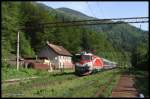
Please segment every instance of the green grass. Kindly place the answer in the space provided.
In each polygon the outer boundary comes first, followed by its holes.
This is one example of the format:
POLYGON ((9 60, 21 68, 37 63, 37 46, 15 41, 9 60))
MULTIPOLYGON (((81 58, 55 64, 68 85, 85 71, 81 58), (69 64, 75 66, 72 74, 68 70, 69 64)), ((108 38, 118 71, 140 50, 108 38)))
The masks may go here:
POLYGON ((23 69, 21 68, 18 72, 16 68, 2 68, 2 80, 5 80, 17 78, 22 78, 34 76, 44 75, 49 74, 47 72, 43 71, 41 72, 37 70, 31 69, 23 69))
POLYGON ((129 72, 131 76, 132 74, 134 76, 134 80, 135 84, 134 85, 138 90, 139 92, 144 94, 145 97, 149 97, 149 72, 147 71, 142 70, 134 68, 131 68, 129 72))
POLYGON ((134 76, 135 86, 138 90, 139 92, 144 94, 145 97, 149 97, 149 82, 148 78, 149 74, 148 72, 133 68, 122 69, 118 69, 106 71, 101 71, 97 73, 87 76, 79 77, 75 75, 73 70, 65 70, 62 74, 60 71, 56 72, 49 73, 49 72, 43 70, 43 71, 31 69, 24 69, 20 68, 19 72, 14 68, 10 68, 4 67, 6 68, 2 68, 2 80, 5 80, 15 78, 23 78, 37 76, 39 77, 37 78, 27 82, 21 82, 13 85, 2 84, 2 96, 5 97, 95 97, 96 92, 100 90, 101 86, 106 85, 107 83, 108 85, 105 91, 106 92, 101 92, 99 97, 109 97, 111 94, 112 90, 115 86, 116 85, 121 73, 125 72, 129 74, 134 76), (109 85, 108 81, 112 78, 113 78, 113 80, 109 85))
POLYGON ((105 92, 102 93, 100 93, 104 95, 99 97, 108 97, 111 93, 111 91, 117 81, 118 76, 120 75, 119 70, 109 70, 111 71, 107 71, 101 72, 87 76, 79 77, 75 76, 72 72, 68 72, 61 74, 55 74, 49 75, 24 83, 17 84, 12 86, 11 85, 7 86, 2 86, 2 96, 5 97, 9 97, 13 95, 13 97, 95 97, 96 92, 99 90, 101 86, 106 84, 112 77, 114 77, 114 81, 110 84, 105 92), (18 94, 19 92, 19 96, 18 94))
POLYGON ((14 68, 2 68, 2 80, 12 79, 15 78, 28 77, 34 74, 35 72, 36 71, 30 70, 20 70, 18 71, 14 68))
POLYGON ((100 97, 109 97, 111 94, 114 87, 116 87, 117 84, 120 77, 120 75, 116 75, 116 77, 115 75, 111 83, 109 83, 107 88, 106 88, 105 92, 102 93, 100 97))
MULTIPOLYGON (((5 80, 19 78, 23 78, 35 76, 43 76, 41 77, 53 74, 61 74, 60 70, 56 72, 51 72, 51 73, 45 70, 38 70, 32 69, 20 68, 19 71, 15 68, 14 67, 8 68, 10 67, 3 67, 2 70, 2 80, 5 80)), ((62 73, 75 72, 73 70, 64 70, 64 72, 62 73)))
MULTIPOLYGON (((73 72, 67 72, 69 71, 62 73, 47 73, 47 72, 45 73, 46 72, 42 71, 41 72, 43 72, 47 75, 45 75, 41 76, 41 74, 37 74, 39 75, 39 77, 30 81, 26 82, 22 82, 18 84, 12 85, 14 86, 10 85, 3 84, 2 89, 4 93, 17 93, 19 91, 21 92, 27 90, 27 91, 37 86, 44 85, 49 84, 49 83, 54 85, 58 83, 62 83, 63 80, 69 80, 74 78, 75 77, 76 77, 73 72)), ((40 72, 40 71, 37 71, 39 72, 40 72)))
POLYGON ((134 67, 132 67, 122 70, 122 72, 126 73, 133 77, 134 79, 133 78, 134 82, 134 84, 135 88, 139 91, 137 92, 144 94, 145 97, 149 97, 149 71, 139 69, 134 67))

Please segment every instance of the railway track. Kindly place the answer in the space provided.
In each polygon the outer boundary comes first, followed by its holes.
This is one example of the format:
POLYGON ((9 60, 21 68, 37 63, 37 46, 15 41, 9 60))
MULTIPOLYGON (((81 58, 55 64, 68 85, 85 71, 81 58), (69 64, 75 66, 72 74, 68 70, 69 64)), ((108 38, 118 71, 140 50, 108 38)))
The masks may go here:
POLYGON ((2 81, 2 84, 13 84, 21 82, 31 81, 30 80, 38 78, 39 77, 29 77, 27 78, 23 78, 11 79, 2 81))
MULTIPOLYGON (((80 90, 81 93, 83 91, 81 90, 86 90, 87 89, 91 86, 96 85, 98 83, 98 79, 99 78, 87 81, 83 84, 72 89, 73 90, 75 91, 69 92, 71 96, 72 94, 74 97, 74 93, 76 93, 76 90, 80 90)), ((109 84, 114 80, 114 76, 109 77, 112 78, 108 80, 110 81, 106 82, 108 83, 104 85, 106 86, 103 86, 99 89, 102 91, 97 91, 96 96, 96 97, 100 96, 100 93, 106 90, 104 89, 107 89, 108 85, 109 84)), ((100 72, 99 72, 97 76, 100 76, 100 73, 102 73, 102 71, 100 72)), ((108 71, 108 69, 104 70, 104 71, 108 71)), ((110 69, 109 67, 109 70, 112 70, 112 68, 110 69)), ((91 76, 93 76, 92 74, 91 76)), ((96 72, 96 74, 97 74, 97 73, 96 72)), ((86 77, 87 77, 87 76, 86 75, 86 77)), ((93 89, 93 91, 94 91, 94 90, 93 89)))
MULTIPOLYGON (((30 81, 36 79, 41 78, 41 77, 34 76, 36 77, 32 77, 22 78, 17 78, 13 79, 5 80, 2 81, 2 84, 15 84, 16 83, 30 81)), ((59 76, 67 74, 68 73, 63 73, 65 74, 55 74, 51 76, 59 76)), ((68 74, 68 76, 71 75, 73 75, 73 72, 72 74, 68 74)), ((49 78, 47 77, 46 77, 47 79, 49 78)), ((45 77, 42 77, 42 79, 43 78, 45 77)))
MULTIPOLYGON (((50 81, 43 80, 41 79, 40 82, 38 82, 39 80, 38 79, 40 79, 39 77, 32 77, 28 78, 21 80, 23 79, 15 79, 7 80, 3 81, 3 85, 6 84, 8 85, 15 84, 19 83, 24 82, 22 85, 18 85, 17 89, 20 91, 27 91, 34 88, 41 88, 45 87, 45 88, 51 84, 61 84, 63 81, 68 80, 72 80, 80 78, 81 77, 75 76, 72 74, 68 74, 70 75, 66 75, 66 77, 62 80, 48 80, 50 81), (37 81, 31 82, 34 80, 36 80, 37 78, 38 81, 36 82, 37 81), (23 88, 21 86, 27 86, 23 88), (25 82, 29 81, 29 83, 27 83, 25 82)), ((8 90, 2 89, 2 94, 3 96, 7 95, 8 92, 6 91, 8 90)), ((58 76, 60 76, 59 74, 58 76)), ((11 93, 13 93, 12 91, 11 93)))
MULTIPOLYGON (((14 79, 4 80, 3 79, 2 84, 14 84, 22 82, 26 82, 31 80, 39 78, 40 77, 30 77, 26 78, 18 78, 14 79)), ((105 71, 115 69, 113 68, 108 68, 106 69, 102 70, 105 71)), ((79 77, 80 76, 77 76, 68 78, 66 79, 71 79, 79 77)), ((61 76, 61 74, 55 74, 57 75, 53 75, 56 76, 61 76)), ((73 73, 69 75, 74 75, 74 73, 73 73)), ((100 72, 102 72, 101 70, 100 72)), ((85 74, 84 76, 86 76, 85 74)), ((80 77, 82 77, 81 75, 80 77)))
MULTIPOLYGON (((103 72, 100 72, 98 73, 86 76, 75 76, 74 73, 62 74, 54 75, 54 77, 53 78, 57 77, 56 78, 58 79, 54 79, 48 78, 49 77, 44 78, 45 80, 43 80, 43 78, 42 77, 40 81, 40 78, 31 77, 27 79, 24 79, 24 81, 29 81, 30 82, 29 83, 22 83, 21 85, 19 84, 17 88, 16 86, 16 90, 18 90, 22 92, 30 90, 34 88, 46 88, 50 85, 60 85, 60 84, 65 82, 65 81, 69 82, 68 81, 79 79, 79 80, 76 81, 80 81, 80 79, 87 79, 90 77, 92 77, 92 78, 96 76, 97 77, 99 78, 101 73, 103 72), (21 86, 26 86, 22 88, 21 86), (31 83, 30 81, 28 80, 31 80, 31 83), (37 79, 38 81, 35 80, 37 79), (45 79, 49 79, 47 80, 45 79), (59 79, 60 78, 62 79, 59 79), (32 81, 33 80, 33 83, 32 81)), ((85 83, 83 85, 84 87, 79 86, 81 85, 77 86, 75 86, 77 87, 70 90, 74 90, 73 92, 76 92, 76 89, 86 90, 87 87, 91 85, 95 85, 97 80, 96 78, 94 81, 85 81, 85 83)), ((11 83, 22 82, 21 80, 17 79, 18 80, 13 80, 3 81, 3 83, 11 83)), ((7 95, 8 91, 4 89, 4 91, 2 88, 2 90, 4 97, 6 93, 7 95)), ((70 94, 73 94, 72 91, 70 94)), ((109 77, 112 78, 114 77, 109 77)), ((111 82, 110 80, 109 82, 111 82)), ((12 92, 13 94, 13 91, 12 92)))
MULTIPOLYGON (((35 79, 40 77, 16 78, 16 79, 9 79, 9 80, 4 80, 2 81, 2 84, 5 84, 8 83, 9 84, 10 83, 10 84, 17 83, 17 82, 22 82, 22 81, 29 81, 29 80, 35 79)), ((111 70, 116 68, 104 68, 103 71, 111 70)), ((54 76, 64 75, 68 73, 64 73, 64 74, 54 74, 54 76)), ((71 74, 69 74, 72 75, 72 74, 74 75, 74 73, 71 74)), ((83 75, 83 76, 86 76, 86 75, 83 75)), ((99 71, 102 72, 102 71, 99 71)), ((87 74, 88 75, 88 74, 87 74)))
POLYGON ((68 77, 62 80, 50 81, 42 83, 35 84, 31 87, 33 88, 37 88, 38 86, 38 88, 42 87, 46 87, 50 85, 51 84, 55 85, 56 84, 60 84, 64 82, 64 81, 68 81, 73 80, 81 78, 77 76, 71 76, 73 77, 68 77))
POLYGON ((100 97, 102 93, 106 91, 106 90, 112 82, 113 81, 115 76, 113 74, 112 78, 111 76, 107 83, 104 84, 106 85, 102 85, 97 92, 96 91, 95 97, 100 97))
MULTIPOLYGON (((27 83, 29 80, 29 83, 28 82, 27 84, 29 84, 30 84, 30 83, 30 80, 32 84, 31 85, 33 86, 30 86, 29 90, 30 88, 39 87, 48 86, 50 84, 54 84, 61 83, 65 80, 71 80, 76 79, 81 77, 76 76, 73 74, 67 74, 69 75, 64 75, 66 76, 62 79, 58 80, 51 80, 51 78, 49 77, 44 77, 46 78, 42 77, 43 78, 39 77, 32 77, 24 78, 18 79, 20 78, 7 80, 2 81, 2 85, 6 85, 7 84, 8 85, 15 84, 23 82, 25 82, 22 84, 26 85, 26 84, 26 81, 27 83), (37 83, 36 81, 37 79, 37 83)), ((53 75, 53 77, 58 77, 62 75, 60 74, 56 75, 53 75)))

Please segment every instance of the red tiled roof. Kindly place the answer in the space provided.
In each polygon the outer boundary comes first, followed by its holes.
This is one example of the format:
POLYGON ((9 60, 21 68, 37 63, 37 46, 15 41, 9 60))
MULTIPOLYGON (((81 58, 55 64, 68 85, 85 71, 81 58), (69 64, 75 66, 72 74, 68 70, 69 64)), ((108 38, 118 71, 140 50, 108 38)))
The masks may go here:
POLYGON ((60 55, 71 56, 72 56, 72 54, 64 48, 64 47, 52 44, 48 43, 47 45, 54 51, 58 54, 60 55))

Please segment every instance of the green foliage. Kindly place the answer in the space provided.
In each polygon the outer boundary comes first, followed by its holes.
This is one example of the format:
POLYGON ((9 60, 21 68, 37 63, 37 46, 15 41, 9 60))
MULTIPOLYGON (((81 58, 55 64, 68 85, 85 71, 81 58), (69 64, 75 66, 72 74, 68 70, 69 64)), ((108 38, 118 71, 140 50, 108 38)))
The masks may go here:
MULTIPOLYGON (((11 53, 15 54, 16 53, 16 49, 17 35, 18 31, 20 31, 19 28, 20 28, 20 24, 22 20, 20 18, 20 3, 18 2, 3 2, 2 5, 2 57, 8 59, 9 54, 11 53)), ((24 34, 20 33, 21 35, 20 34, 21 45, 20 47, 22 56, 27 55, 33 55, 34 53, 31 48, 30 45, 29 41, 27 41, 26 36, 25 38, 24 34)))
POLYGON ((17 6, 18 8, 18 4, 10 2, 3 2, 2 5, 2 57, 8 58, 9 53, 12 52, 16 51, 15 45, 16 41, 16 36, 18 28, 18 13, 19 15, 18 11, 17 6))
POLYGON ((44 26, 39 24, 47 22, 67 21, 76 20, 94 19, 81 13, 67 8, 53 9, 44 5, 38 3, 32 2, 3 2, 2 5, 2 57, 8 57, 11 52, 16 52, 16 41, 18 29, 20 29, 21 33, 20 38, 20 42, 21 46, 20 47, 22 56, 33 56, 39 52, 41 48, 45 45, 46 41, 48 41, 51 43, 63 46, 73 54, 75 54, 82 50, 90 51, 91 50, 96 50, 95 54, 108 59, 118 62, 119 65, 125 66, 130 64, 131 62, 136 61, 134 57, 138 57, 135 55, 139 55, 140 59, 139 63, 147 64, 148 42, 148 32, 145 32, 128 24, 110 25, 98 25, 84 26, 64 27, 66 28, 60 27, 49 27, 48 24, 44 26), (137 50, 137 53, 141 53, 139 54, 133 54, 134 50, 137 50), (139 47, 135 46, 139 45, 139 47))
POLYGON ((30 69, 31 70, 27 69, 22 69, 20 68, 19 72, 15 67, 17 66, 12 66, 11 64, 11 66, 5 63, 3 63, 2 72, 3 70, 2 75, 2 80, 5 80, 17 78, 23 78, 32 76, 36 76, 36 70, 32 70, 30 69))
POLYGON ((21 37, 20 42, 20 50, 21 56, 25 57, 26 56, 34 56, 35 55, 33 50, 30 45, 29 41, 25 38, 25 36, 23 32, 20 32, 22 33, 18 33, 20 34, 20 39, 21 37))
POLYGON ((149 97, 149 88, 148 90, 149 84, 149 71, 145 71, 144 69, 144 71, 141 69, 132 67, 132 68, 127 69, 129 70, 129 73, 127 74, 134 75, 134 80, 133 78, 134 82, 134 86, 138 89, 139 93, 142 93, 146 99, 147 98, 149 97))
POLYGON ((117 70, 112 70, 104 72, 100 72, 92 75, 81 77, 76 76, 72 73, 69 72, 64 74, 45 75, 45 76, 43 75, 39 78, 35 79, 25 83, 21 83, 17 85, 17 84, 13 86, 9 85, 4 87, 2 87, 2 91, 6 93, 2 95, 5 97, 7 97, 7 93, 14 93, 20 92, 23 94, 22 97, 38 97, 36 96, 41 97, 94 97, 97 91, 102 89, 99 88, 99 87, 106 84, 107 83, 109 83, 109 80, 113 78, 114 81, 111 84, 106 91, 101 93, 102 94, 107 93, 103 96, 106 97, 107 97, 112 93, 110 93, 112 89, 117 81, 119 76, 120 75, 118 70, 116 69, 117 70))

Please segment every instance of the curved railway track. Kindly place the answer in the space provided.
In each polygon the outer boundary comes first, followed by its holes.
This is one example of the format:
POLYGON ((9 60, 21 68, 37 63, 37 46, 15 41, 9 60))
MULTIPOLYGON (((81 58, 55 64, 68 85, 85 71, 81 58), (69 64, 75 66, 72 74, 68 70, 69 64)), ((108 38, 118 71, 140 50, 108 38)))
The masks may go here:
MULTIPOLYGON (((105 71, 108 71, 108 68, 107 70, 101 71, 95 74, 92 74, 88 76, 77 76, 73 74, 75 73, 57 74, 52 76, 56 76, 54 78, 56 77, 58 79, 49 79, 48 77, 44 78, 45 80, 41 80, 43 79, 42 77, 40 81, 39 79, 41 78, 31 77, 27 79, 22 79, 25 81, 29 81, 29 83, 22 83, 18 85, 19 87, 17 87, 18 90, 23 91, 27 91, 33 88, 46 88, 50 85, 56 85, 54 84, 58 85, 64 82, 65 81, 70 82, 70 80, 82 79, 83 77, 83 79, 86 78, 86 79, 90 77, 92 77, 92 78, 96 76, 99 78, 100 76, 98 75, 105 71), (27 87, 23 88, 20 86, 26 86, 27 87), (46 80, 47 78, 49 80, 46 80), (38 80, 37 82, 35 81, 38 80), (31 80, 31 84, 30 82, 31 80)), ((69 95, 73 94, 73 92, 76 92, 76 89, 87 90, 84 88, 88 88, 86 87, 91 86, 97 83, 97 79, 96 80, 95 77, 93 81, 87 80, 89 81, 85 81, 84 85, 83 83, 83 88, 81 85, 77 86, 70 90, 75 90, 72 92, 68 92, 71 94, 69 95)), ((20 83, 21 82, 23 81, 18 79, 17 80, 3 81, 3 83, 8 83, 6 84, 10 83, 8 84, 14 83, 14 84, 18 82, 20 83)), ((2 91, 2 95, 6 95, 8 93, 7 90, 3 89, 5 90, 2 89, 3 93, 2 91)), ((105 84, 103 88, 102 87, 100 88, 104 91, 107 87, 105 89, 105 84)), ((97 96, 100 96, 100 93, 97 93, 97 96)), ((110 83, 112 80, 107 81, 110 83)), ((109 78, 114 78, 112 77, 111 77, 109 78)), ((79 80, 78 80, 76 81, 81 81, 79 80)))
POLYGON ((27 81, 38 78, 39 77, 29 77, 27 78, 23 78, 11 79, 2 81, 2 84, 10 84, 8 83, 13 84, 18 83, 23 81, 27 81))
MULTIPOLYGON (((41 78, 39 77, 30 77, 26 78, 18 78, 14 79, 4 80, 3 79, 2 84, 13 84, 23 82, 30 81, 31 80, 41 78)), ((105 71, 114 69, 116 68, 107 68, 103 69, 103 71, 105 71)), ((53 76, 59 76, 64 75, 68 73, 63 73, 65 74, 56 74, 53 76)), ((91 74, 89 74, 80 76, 78 75, 79 76, 76 75, 75 78, 78 77, 80 77, 89 75, 91 74)), ((75 75, 74 73, 69 73, 71 74, 67 74, 69 75, 75 75)), ((69 79, 73 79, 75 77, 69 77, 71 78, 67 78, 69 79)), ((100 72, 102 72, 101 70, 100 72)), ((67 76, 68 75, 66 75, 66 76, 67 76)))
POLYGON ((114 80, 115 76, 114 74, 111 78, 110 76, 110 80, 109 78, 108 80, 104 85, 100 86, 99 90, 96 92, 95 97, 101 97, 101 93, 105 92, 106 90, 112 82, 114 80))

